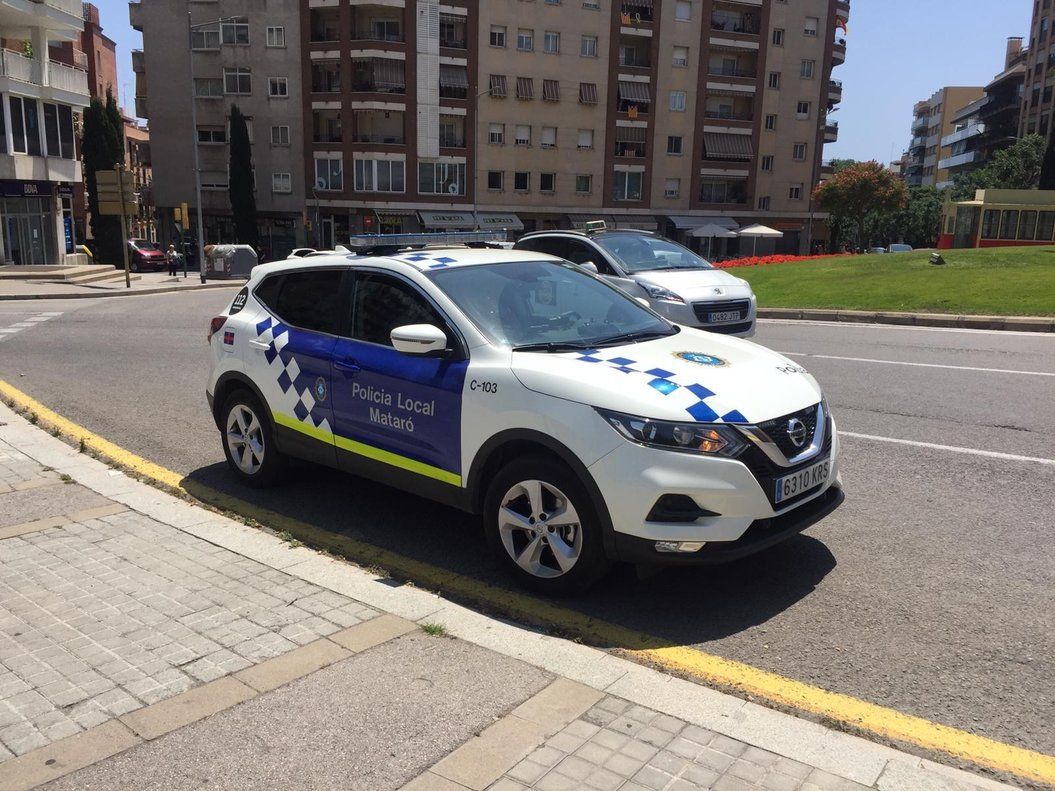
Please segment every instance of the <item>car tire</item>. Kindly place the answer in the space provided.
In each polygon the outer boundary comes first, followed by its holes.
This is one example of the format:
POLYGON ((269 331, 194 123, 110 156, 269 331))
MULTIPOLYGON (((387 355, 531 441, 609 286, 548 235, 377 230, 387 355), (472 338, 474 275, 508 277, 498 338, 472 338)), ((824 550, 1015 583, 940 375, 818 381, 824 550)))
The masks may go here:
POLYGON ((221 415, 221 439, 225 456, 230 468, 242 483, 255 488, 263 488, 271 486, 276 482, 286 463, 285 456, 279 452, 274 441, 274 434, 269 415, 256 397, 247 390, 238 389, 225 400, 221 415))
POLYGON ((604 553, 601 521, 585 488, 578 476, 562 463, 543 457, 529 457, 506 464, 491 480, 484 499, 483 522, 486 540, 521 584, 543 594, 559 596, 582 593, 595 583, 611 566, 604 553))
POLYGON ((135 273, 140 273, 140 266, 139 262, 134 259, 130 263, 130 270, 135 273))

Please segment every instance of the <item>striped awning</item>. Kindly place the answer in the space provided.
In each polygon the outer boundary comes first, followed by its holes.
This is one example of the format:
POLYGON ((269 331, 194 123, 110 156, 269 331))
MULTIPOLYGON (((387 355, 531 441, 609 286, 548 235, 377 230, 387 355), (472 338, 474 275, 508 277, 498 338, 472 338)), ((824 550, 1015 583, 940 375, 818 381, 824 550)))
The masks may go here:
POLYGON ((447 64, 440 64, 439 83, 442 87, 458 88, 467 89, 469 84, 468 81, 466 67, 447 64))
POLYGON ((560 101, 560 84, 558 80, 551 80, 547 79, 543 81, 543 100, 548 101, 560 101))
POLYGON ((372 60, 371 66, 375 85, 380 88, 405 88, 404 61, 395 59, 383 58, 377 58, 372 60))
POLYGON ((653 8, 653 0, 623 0, 622 7, 643 8, 649 9, 653 8))
POLYGON ((533 82, 533 78, 527 77, 516 77, 516 97, 519 99, 529 100, 534 98, 533 82))
POLYGON ((644 103, 650 103, 649 87, 647 83, 620 80, 618 84, 620 97, 623 100, 644 103))
POLYGON ((704 132, 704 138, 705 158, 717 159, 750 160, 753 156, 752 140, 750 135, 740 135, 710 132, 704 132))
POLYGON ((619 142, 623 142, 642 143, 646 142, 647 131, 647 127, 623 126, 617 126, 615 132, 615 139, 619 142))
POLYGON ((580 83, 580 103, 588 105, 593 105, 598 103, 598 94, 597 85, 594 83, 580 83))
POLYGON ((493 98, 505 98, 507 94, 507 83, 505 75, 495 75, 493 73, 490 77, 490 93, 493 98))

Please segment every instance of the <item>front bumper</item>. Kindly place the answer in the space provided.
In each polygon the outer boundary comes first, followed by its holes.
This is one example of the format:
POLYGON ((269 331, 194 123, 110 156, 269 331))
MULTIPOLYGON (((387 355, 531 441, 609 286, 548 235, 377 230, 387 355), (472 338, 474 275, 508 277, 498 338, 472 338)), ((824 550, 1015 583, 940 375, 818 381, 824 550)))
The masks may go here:
POLYGON ((755 334, 757 318, 757 302, 753 296, 734 295, 709 298, 690 299, 684 304, 673 303, 650 299, 650 306, 666 318, 674 323, 706 331, 748 338, 755 334), (746 315, 741 311, 741 321, 713 324, 701 320, 701 315, 707 315, 709 304, 714 303, 719 311, 726 302, 747 303, 746 315))

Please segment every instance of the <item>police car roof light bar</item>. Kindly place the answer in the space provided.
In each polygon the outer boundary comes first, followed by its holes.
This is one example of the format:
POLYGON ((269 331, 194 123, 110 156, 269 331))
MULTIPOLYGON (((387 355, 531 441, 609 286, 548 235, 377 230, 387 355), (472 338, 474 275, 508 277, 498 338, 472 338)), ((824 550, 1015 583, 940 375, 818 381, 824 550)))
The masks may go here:
POLYGON ((587 234, 591 234, 601 232, 607 230, 607 224, 605 220, 594 220, 585 222, 585 230, 587 234))

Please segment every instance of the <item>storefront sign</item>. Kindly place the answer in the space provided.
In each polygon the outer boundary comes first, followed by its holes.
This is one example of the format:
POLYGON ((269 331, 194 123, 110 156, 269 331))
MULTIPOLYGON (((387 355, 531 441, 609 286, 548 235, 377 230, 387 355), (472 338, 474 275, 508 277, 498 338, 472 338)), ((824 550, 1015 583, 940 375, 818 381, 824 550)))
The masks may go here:
POLYGON ((63 198, 73 198, 73 184, 69 183, 59 183, 57 186, 58 195, 63 198))
POLYGON ((42 181, 0 180, 0 191, 3 197, 48 197, 54 194, 54 186, 52 182, 42 181))
POLYGON ((73 223, 72 215, 66 214, 63 218, 64 233, 65 241, 65 250, 67 254, 72 254, 74 250, 73 223))

